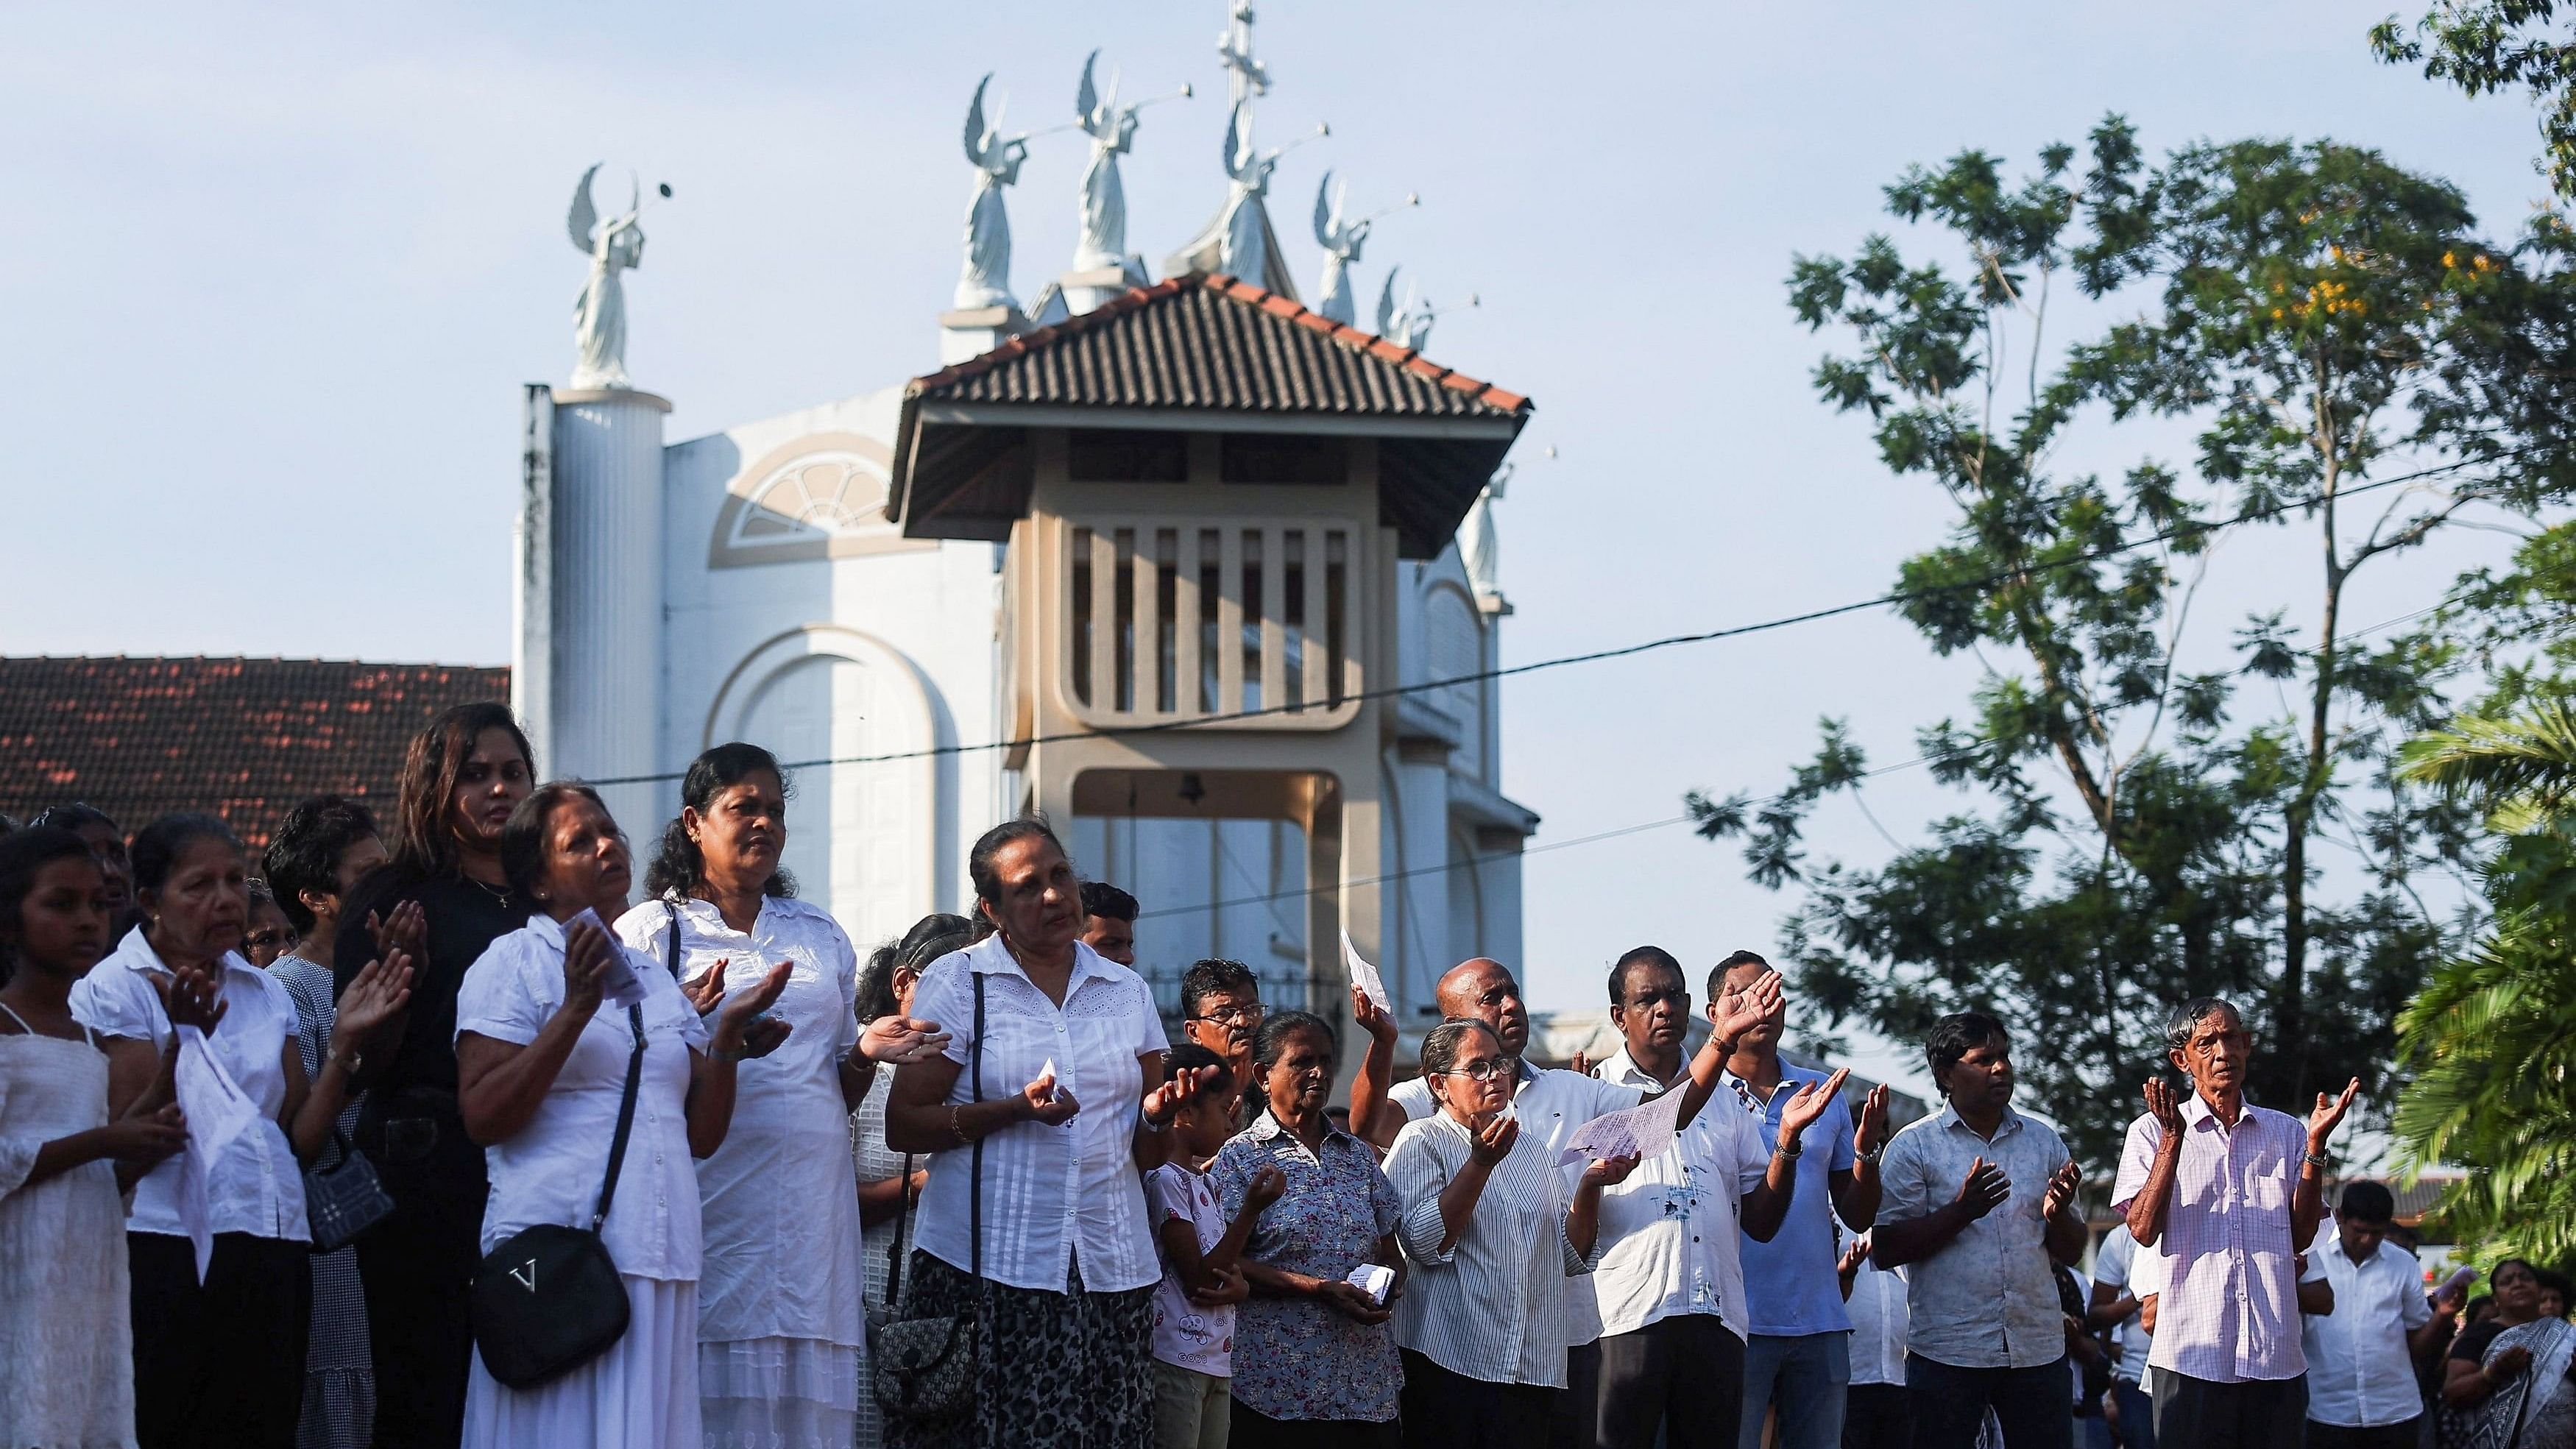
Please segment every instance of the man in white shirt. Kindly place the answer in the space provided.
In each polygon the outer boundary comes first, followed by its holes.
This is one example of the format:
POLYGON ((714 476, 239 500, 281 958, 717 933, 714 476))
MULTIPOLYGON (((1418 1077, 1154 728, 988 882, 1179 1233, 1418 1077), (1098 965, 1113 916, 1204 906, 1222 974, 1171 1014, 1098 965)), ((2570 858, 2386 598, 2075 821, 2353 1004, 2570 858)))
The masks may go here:
POLYGON ((2411 1252, 2384 1239, 2395 1207, 2391 1192, 2377 1181, 2355 1180, 2344 1187, 2336 1217, 2337 1232, 2329 1241, 2324 1234, 2310 1255, 2332 1287, 2332 1312, 2303 1316, 2303 1343, 2308 1371, 2307 1443, 2313 1449, 2414 1449, 2420 1434, 2421 1402, 2413 1368, 2415 1359, 2450 1337, 2462 1299, 2458 1289, 2445 1294, 2438 1304, 2426 1302, 2421 1264, 2411 1252))
POLYGON ((2140 1383, 2153 1340, 2143 1325, 2139 1306, 2146 1292, 2136 1280, 2133 1267, 2139 1256, 2137 1245, 2124 1222, 2107 1234, 2095 1255, 2090 1321, 2097 1327, 2113 1328, 2114 1357, 2112 1398, 2116 1416, 2114 1427, 2121 1449, 2156 1449, 2151 1403, 2140 1383))
MULTIPOLYGON (((1532 1068, 1526 1060, 1530 1021, 1515 978, 1508 968, 1489 958, 1472 958, 1442 975, 1434 995, 1444 1019, 1476 1019, 1490 1027, 1515 1065, 1513 1106, 1522 1136, 1537 1136, 1553 1157, 1578 1128, 1598 1117, 1638 1105, 1647 1093, 1568 1070, 1532 1068)), ((1590 1449, 1596 1439, 1599 1315, 1589 1274, 1569 1283, 1568 1387, 1550 1436, 1551 1446, 1590 1449)), ((1353 1133, 1385 1150, 1408 1121, 1437 1112, 1427 1079, 1418 1077, 1395 1086, 1374 1108, 1355 1093, 1353 1133)), ((1721 1029, 1691 1058, 1680 1109, 1681 1122, 1691 1124, 1715 1090, 1735 1038, 1721 1029)), ((1781 996, 1779 977, 1772 972, 1745 993, 1739 1011, 1758 1020, 1781 996)))
MULTIPOLYGON (((1719 1106, 1692 1119, 1665 1151, 1640 1163, 1624 1182, 1604 1190, 1599 1209, 1601 1255, 1592 1277, 1600 1312, 1597 1442, 1604 1449, 1730 1449, 1737 1442, 1746 1389, 1746 1338, 1751 1328, 1738 1233, 1756 1242, 1770 1242, 1795 1204, 1804 1131, 1836 1098, 1844 1073, 1783 1096, 1777 1135, 1764 1132, 1760 1116, 1719 1106)), ((1685 1080, 1683 1047, 1690 1015, 1690 993, 1678 961, 1660 948, 1645 945, 1622 956, 1609 975, 1613 1019, 1626 1045, 1598 1068, 1599 1078, 1649 1095, 1671 1090, 1685 1080)), ((1740 1017, 1733 992, 1708 1008, 1715 1035, 1740 1039, 1767 1017, 1740 1017)))
POLYGON ((1852 1327, 1842 1443, 1845 1449, 1912 1449, 1914 1421, 1907 1399, 1905 1372, 1908 1320, 1907 1285, 1903 1269, 1881 1270, 1871 1260, 1871 1234, 1865 1231, 1846 1246, 1836 1266, 1852 1327))

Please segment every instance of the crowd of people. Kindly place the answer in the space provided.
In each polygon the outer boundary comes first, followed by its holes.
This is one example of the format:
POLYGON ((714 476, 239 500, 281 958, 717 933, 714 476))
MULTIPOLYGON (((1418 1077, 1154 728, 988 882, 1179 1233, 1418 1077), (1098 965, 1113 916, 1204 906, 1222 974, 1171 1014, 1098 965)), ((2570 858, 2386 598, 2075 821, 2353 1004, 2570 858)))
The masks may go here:
POLYGON ((2294 1116, 2244 1100, 2253 1035, 2224 1000, 2182 1003, 2166 1032, 2184 1086, 2149 1080, 2109 1192, 2115 1227, 2096 1245, 2078 1208, 2085 1176, 2052 1126, 2016 1109, 2012 1035, 1974 1010, 1940 1017, 1921 1045, 1939 1108, 1894 1132, 1889 1094, 1784 1058, 1785 984, 1758 954, 1735 952, 1698 982, 1670 951, 1637 946, 1606 973, 1616 1053, 1566 1070, 1531 1061, 1529 1014, 1510 968, 1479 957, 1443 974, 1415 1076, 1397 1081, 1398 1023, 1354 987, 1349 1045, 1324 1017, 1267 1002, 1241 962, 1201 960, 1182 976, 1178 1043, 1134 963, 1138 898, 1077 870, 1045 822, 1006 821, 971 848, 972 916, 933 915, 864 954, 786 873, 787 778, 765 749, 726 743, 693 762, 638 889, 629 837, 592 788, 541 776, 506 708, 453 708, 413 740, 386 822, 346 797, 297 804, 256 861, 214 815, 172 813, 135 830, 75 803, 0 834, 0 1445, 764 1449, 1369 1446, 1673 1449, 2124 1449, 2320 1446, 2576 1449, 2568 1280, 2515 1258, 2429 1289, 2384 1186, 2353 1179, 2328 1211, 2333 1144, 2358 1084, 2294 1116))

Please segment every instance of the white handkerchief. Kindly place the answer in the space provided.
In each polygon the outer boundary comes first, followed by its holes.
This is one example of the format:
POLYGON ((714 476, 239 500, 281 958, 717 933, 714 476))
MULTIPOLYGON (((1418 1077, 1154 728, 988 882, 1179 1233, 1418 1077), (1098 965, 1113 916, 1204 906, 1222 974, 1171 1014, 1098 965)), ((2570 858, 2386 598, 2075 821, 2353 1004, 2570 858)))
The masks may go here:
POLYGON ((574 925, 587 924, 605 935, 611 944, 611 956, 602 978, 602 1000, 622 1007, 640 1005, 646 998, 642 981, 633 969, 620 939, 610 930, 593 909, 586 908, 564 924, 567 931, 574 925))
POLYGON ((256 1125, 262 1113, 210 1050, 200 1029, 185 1025, 178 1027, 179 1054, 174 1073, 175 1096, 185 1118, 187 1143, 182 1163, 179 1212, 191 1242, 200 1285, 204 1280, 211 1257, 213 1235, 207 1174, 216 1160, 242 1133, 256 1125))
POLYGON ((1346 930, 1341 933, 1341 945, 1351 983, 1359 989, 1366 998, 1382 1012, 1392 1012, 1391 998, 1377 969, 1358 953, 1346 930))
POLYGON ((1374 1302, 1383 1305, 1396 1277, 1390 1267, 1377 1264, 1363 1264, 1349 1274, 1347 1280, 1369 1294, 1374 1302))

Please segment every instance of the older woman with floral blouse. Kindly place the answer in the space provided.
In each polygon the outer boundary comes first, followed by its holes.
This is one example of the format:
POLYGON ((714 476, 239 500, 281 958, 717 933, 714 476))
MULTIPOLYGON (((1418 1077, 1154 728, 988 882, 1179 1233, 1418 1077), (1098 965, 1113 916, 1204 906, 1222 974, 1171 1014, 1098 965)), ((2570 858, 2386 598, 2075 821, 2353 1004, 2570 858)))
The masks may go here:
POLYGON ((1264 1167, 1279 1167, 1288 1183, 1279 1200, 1263 1211, 1240 1261, 1254 1293, 1238 1310, 1232 1363, 1230 1449, 1267 1449, 1271 1446, 1394 1446, 1401 1370, 1389 1319, 1403 1270, 1395 1236, 1400 1211, 1396 1195, 1369 1145, 1330 1123, 1325 1107, 1336 1068, 1332 1033, 1320 1017, 1289 1010, 1266 1018, 1255 1038, 1251 1061, 1267 1109, 1222 1149, 1209 1168, 1211 1183, 1228 1218, 1239 1211, 1249 1186, 1264 1167), (1380 1265, 1396 1275, 1383 1301, 1350 1280, 1355 1270, 1380 1265))

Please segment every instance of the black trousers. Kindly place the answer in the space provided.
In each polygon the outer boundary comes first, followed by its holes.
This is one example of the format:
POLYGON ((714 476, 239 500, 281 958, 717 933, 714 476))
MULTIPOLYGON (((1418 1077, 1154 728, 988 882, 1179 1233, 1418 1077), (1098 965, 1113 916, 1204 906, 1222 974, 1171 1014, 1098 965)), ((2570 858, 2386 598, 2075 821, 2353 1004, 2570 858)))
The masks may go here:
POLYGON ((1547 1438, 1547 1449, 1594 1449, 1598 1439, 1596 1396, 1602 1361, 1601 1343, 1597 1341, 1567 1349, 1567 1388, 1554 1395, 1547 1438))
POLYGON ((480 1231, 486 1192, 482 1152, 466 1139, 451 1098, 423 1091, 385 1102, 370 1101, 358 1139, 397 1205, 394 1213, 359 1239, 356 1249, 368 1319, 376 1390, 375 1449, 457 1449, 462 1437, 466 1384, 472 1353, 471 1286, 481 1258, 480 1231))
POLYGON ((1659 1436, 1668 1449, 1733 1449, 1738 1441, 1745 1378, 1744 1342, 1710 1314, 1687 1314, 1663 1319, 1637 1331, 1601 1338, 1597 1396, 1600 1449, 1654 1449, 1659 1436))
POLYGON ((2186 1449, 2272 1449, 2299 1444, 2306 1429, 2307 1386, 2304 1378, 2218 1383, 2159 1368, 2152 1373, 2156 1431, 2160 1443, 2186 1449))
POLYGON ((1413 1350, 1400 1350, 1405 1382, 1400 1395, 1404 1449, 1546 1449, 1552 1410, 1559 1391, 1542 1386, 1494 1383, 1457 1374, 1413 1350))
POLYGON ((302 1405, 310 1310, 310 1259, 308 1245, 235 1233, 217 1234, 203 1284, 198 1281, 192 1244, 184 1237, 153 1233, 129 1233, 130 1299, 135 1359, 136 1435, 141 1449, 293 1449, 302 1405))
POLYGON ((1846 1409, 1842 1439, 1843 1449, 1913 1449, 1913 1419, 1906 1386, 1891 1384, 1851 1384, 1846 1389, 1846 1409))
POLYGON ((1401 1449, 1401 1433, 1398 1421, 1316 1420, 1272 1419, 1236 1402, 1231 1405, 1228 1429, 1228 1449, 1401 1449))
POLYGON ((2031 1368, 1968 1368, 1950 1365, 1909 1353, 1906 1359, 1908 1399, 1915 1417, 1916 1449, 1975 1449, 1986 1410, 1992 1408, 2001 1428, 2006 1449, 2073 1449, 2072 1382, 2065 1357, 2031 1368))
POLYGON ((2397 1424, 2359 1427, 2334 1425, 2308 1420, 2305 1427, 2307 1449, 2417 1449, 2423 1421, 2420 1415, 2397 1424))

